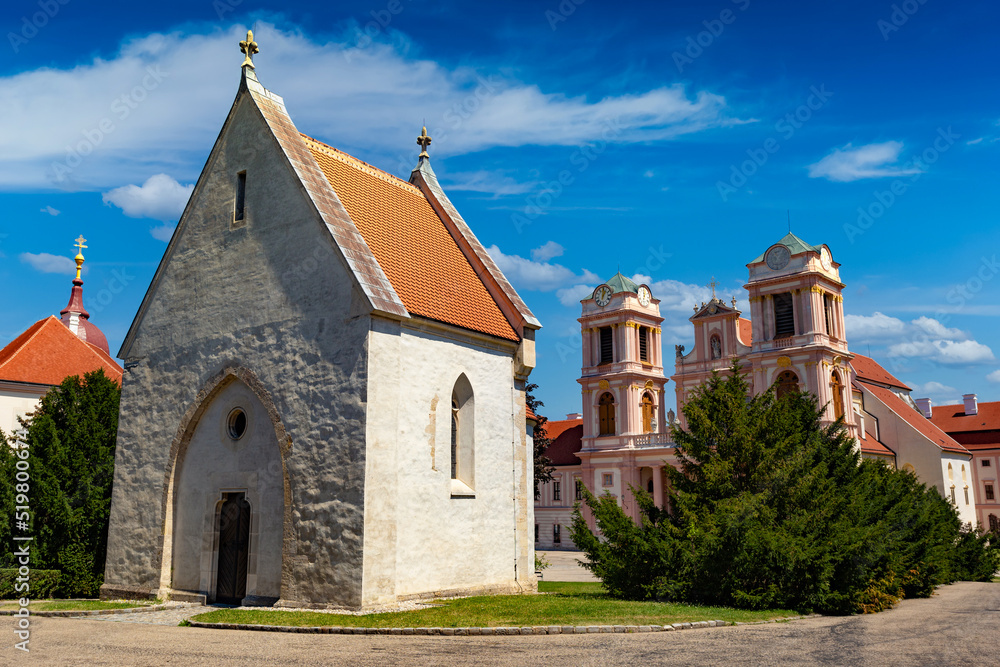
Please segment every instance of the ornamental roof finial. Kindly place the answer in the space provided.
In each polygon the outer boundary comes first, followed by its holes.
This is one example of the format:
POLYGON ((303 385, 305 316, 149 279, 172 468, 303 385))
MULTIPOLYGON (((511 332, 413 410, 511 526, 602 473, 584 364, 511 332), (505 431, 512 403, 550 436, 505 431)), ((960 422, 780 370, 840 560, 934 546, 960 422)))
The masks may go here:
POLYGON ((431 144, 432 138, 427 133, 426 126, 423 126, 421 135, 417 139, 416 143, 420 146, 422 150, 418 157, 421 158, 430 158, 426 148, 431 144))
POLYGON ((711 281, 709 284, 712 290, 712 298, 716 300, 716 288, 718 284, 714 276, 713 276, 711 281))
POLYGON ((245 40, 240 42, 239 44, 241 52, 245 55, 245 59, 241 66, 242 67, 248 67, 251 69, 255 69, 252 59, 252 55, 259 53, 258 46, 254 39, 252 30, 248 30, 247 35, 245 40))
POLYGON ((82 254, 82 249, 87 248, 86 244, 86 239, 81 235, 75 242, 75 246, 79 249, 75 259, 77 265, 76 274, 76 280, 81 280, 81 274, 82 266, 85 260, 84 256, 82 254))

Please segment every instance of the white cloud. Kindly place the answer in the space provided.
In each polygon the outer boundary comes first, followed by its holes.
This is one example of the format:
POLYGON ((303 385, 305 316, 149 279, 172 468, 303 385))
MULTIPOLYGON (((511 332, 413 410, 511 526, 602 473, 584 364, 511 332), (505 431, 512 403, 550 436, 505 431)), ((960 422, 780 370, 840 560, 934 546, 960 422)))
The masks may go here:
POLYGON ((888 338, 896 338, 904 334, 907 326, 903 321, 876 311, 872 316, 863 316, 848 314, 844 315, 847 336, 848 340, 855 343, 888 338))
POLYGON ((126 216, 136 218, 148 218, 163 221, 178 220, 194 188, 194 184, 182 185, 165 173, 150 176, 142 186, 130 185, 123 186, 104 193, 103 198, 104 203, 120 207, 126 216))
POLYGON ((598 277, 592 285, 583 284, 579 284, 557 290, 556 294, 561 304, 568 307, 579 306, 580 301, 589 297, 600 282, 598 277))
POLYGON ((550 240, 540 247, 531 250, 531 256, 534 261, 539 262, 546 262, 553 258, 564 255, 564 249, 560 244, 550 240))
POLYGON ((986 376, 987 380, 994 383, 1000 383, 1000 369, 993 371, 986 376))
POLYGON ((944 364, 955 365, 966 365, 993 362, 995 358, 993 352, 988 346, 973 340, 958 341, 950 340, 917 340, 890 345, 888 349, 888 355, 892 357, 918 357, 944 364))
POLYGON ((813 178, 823 178, 838 182, 848 182, 862 179, 892 177, 919 173, 920 170, 911 166, 903 166, 898 164, 900 154, 904 146, 902 142, 889 141, 882 143, 870 144, 857 147, 850 144, 841 149, 836 149, 816 163, 809 166, 809 175, 813 178))
POLYGON ((169 242, 176 227, 176 225, 169 224, 165 224, 160 226, 155 227, 150 230, 150 234, 156 239, 165 242, 169 242))
POLYGON ((982 142, 983 141, 983 137, 978 137, 978 138, 971 140, 967 141, 965 145, 976 145, 982 142))
MULTIPOLYGON (((298 31, 282 31, 262 21, 256 33, 264 48, 257 58, 257 74, 263 84, 283 96, 299 129, 395 172, 410 171, 417 158, 413 142, 423 116, 434 141, 431 156, 464 154, 498 146, 571 146, 599 140, 621 143, 663 141, 701 130, 745 122, 732 117, 723 96, 674 84, 638 93, 594 99, 541 89, 537 85, 465 66, 450 67, 408 55, 405 45, 373 44, 364 49, 348 48, 348 38, 319 42, 298 31)), ((106 189, 166 171, 188 180, 195 178, 236 96, 239 71, 233 45, 245 35, 245 25, 222 30, 208 24, 194 25, 168 33, 155 33, 125 41, 117 53, 65 69, 47 67, 0 77, 0 113, 8 126, 19 130, 0 134, 0 183, 8 189, 43 188, 106 189), (61 163, 71 171, 56 182, 56 166, 61 163)))
POLYGON ((913 386, 912 396, 917 397, 924 397, 931 398, 933 403, 938 404, 945 404, 960 403, 960 392, 955 388, 936 381, 930 381, 924 384, 913 386))
POLYGON ((921 316, 910 323, 917 329, 937 338, 946 338, 956 340, 966 340, 969 336, 965 333, 958 329, 948 328, 935 319, 921 316))
POLYGON ((490 194, 496 197, 521 194, 532 191, 537 186, 535 182, 521 183, 512 178, 501 173, 482 170, 477 172, 449 174, 446 190, 481 192, 490 194))
POLYGON ((507 278, 511 281, 514 286, 522 289, 546 292, 556 290, 564 286, 581 281, 592 282, 595 286, 601 281, 596 275, 587 270, 583 270, 582 274, 578 275, 565 266, 532 260, 515 255, 506 255, 495 245, 491 245, 487 251, 507 278))
POLYGON ((58 216, 60 213, 60 211, 49 205, 40 209, 40 212, 46 213, 51 216, 58 216))
POLYGON ((68 257, 44 253, 33 254, 25 252, 20 255, 21 261, 29 265, 36 270, 46 273, 54 273, 70 275, 75 275, 76 269, 76 265, 74 261, 68 257))

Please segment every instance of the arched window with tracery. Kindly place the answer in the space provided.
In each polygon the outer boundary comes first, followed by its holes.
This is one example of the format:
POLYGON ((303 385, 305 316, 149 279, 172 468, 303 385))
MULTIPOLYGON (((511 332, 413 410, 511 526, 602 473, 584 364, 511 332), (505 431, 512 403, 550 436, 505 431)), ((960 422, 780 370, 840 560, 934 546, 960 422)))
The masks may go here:
POLYGON ((784 371, 778 375, 776 382, 776 398, 781 399, 790 394, 799 391, 799 380, 796 374, 792 371, 784 371))
POLYGON ((599 435, 605 436, 608 435, 615 435, 616 431, 615 416, 615 400, 613 396, 610 392, 603 393, 599 400, 599 435))
POLYGON ((652 396, 649 392, 645 392, 642 397, 641 402, 642 428, 644 433, 651 433, 655 431, 655 422, 656 416, 655 407, 652 396))
POLYGON ((834 412, 835 419, 843 418, 845 414, 844 389, 840 376, 835 370, 831 376, 831 388, 834 412))
POLYGON ((462 373, 454 385, 451 403, 451 479, 461 483, 457 488, 453 485, 452 494, 463 494, 474 489, 475 453, 475 426, 474 393, 468 378, 462 373))

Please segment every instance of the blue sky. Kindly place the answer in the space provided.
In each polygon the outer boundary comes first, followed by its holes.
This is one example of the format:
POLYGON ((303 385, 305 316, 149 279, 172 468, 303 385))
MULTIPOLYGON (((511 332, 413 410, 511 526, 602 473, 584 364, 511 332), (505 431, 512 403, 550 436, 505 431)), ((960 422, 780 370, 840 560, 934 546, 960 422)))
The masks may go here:
POLYGON ((256 24, 258 77, 284 99, 299 129, 404 178, 415 163, 420 124, 429 126, 433 166, 456 205, 546 327, 539 335, 537 381, 551 418, 579 410, 579 298, 618 270, 648 282, 662 303, 666 360, 675 342, 690 345, 690 306, 708 297, 711 277, 745 305, 746 264, 786 232, 788 210, 794 232, 811 244, 827 243, 841 265, 850 347, 871 354, 934 403, 959 401, 962 393, 977 392, 982 400, 1000 400, 1000 278, 1000 230, 995 219, 1000 138, 995 3, 969 1, 794 3, 756 0, 656 3, 583 1, 460 3, 413 0, 321 3, 208 0, 139 5, 68 0, 14 1, 3 4, 0 70, 0 279, 0 340, 8 341, 38 319, 58 312, 68 299, 73 238, 88 238, 85 303, 117 351, 236 92, 241 58, 236 42, 256 24))

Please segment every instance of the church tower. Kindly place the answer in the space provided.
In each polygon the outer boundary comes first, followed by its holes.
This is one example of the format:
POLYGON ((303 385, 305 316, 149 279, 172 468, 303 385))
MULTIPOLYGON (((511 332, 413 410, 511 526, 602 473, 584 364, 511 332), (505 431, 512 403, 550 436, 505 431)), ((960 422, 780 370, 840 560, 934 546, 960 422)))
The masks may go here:
POLYGON ((751 305, 752 347, 747 359, 751 363, 754 391, 758 393, 777 382, 779 393, 793 389, 811 392, 818 397, 820 405, 826 405, 826 421, 831 422, 843 415, 852 436, 858 437, 851 401, 849 361, 854 357, 848 350, 845 332, 839 264, 834 261, 827 245, 812 246, 789 233, 748 264, 749 278, 746 287, 751 305))

